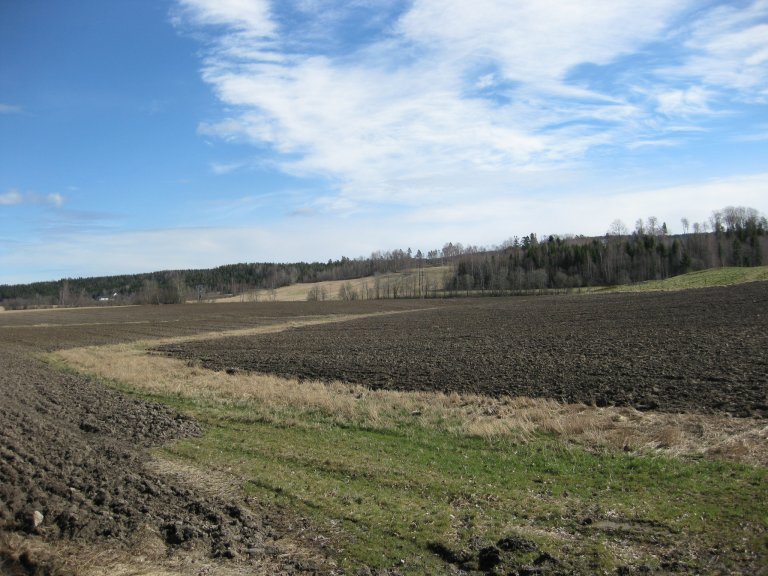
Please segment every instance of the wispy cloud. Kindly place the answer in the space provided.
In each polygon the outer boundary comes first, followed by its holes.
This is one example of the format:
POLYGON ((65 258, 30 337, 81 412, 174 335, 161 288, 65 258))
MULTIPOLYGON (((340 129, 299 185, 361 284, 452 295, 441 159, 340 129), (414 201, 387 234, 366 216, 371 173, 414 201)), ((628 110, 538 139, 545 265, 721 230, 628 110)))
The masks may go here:
MULTIPOLYGON (((758 101, 765 96, 768 52, 765 43, 768 0, 757 0, 737 9, 729 4, 704 7, 693 0, 650 0, 646 2, 595 0, 564 4, 556 0, 522 2, 419 0, 388 10, 374 33, 354 37, 341 51, 322 38, 350 32, 333 28, 363 6, 374 12, 378 4, 332 5, 314 2, 181 0, 180 25, 206 30, 208 35, 201 72, 224 106, 224 118, 200 122, 200 134, 271 148, 278 168, 293 175, 326 179, 330 186, 311 208, 319 213, 353 214, 366 205, 428 206, 460 200, 470 191, 479 202, 514 188, 527 173, 549 173, 589 164, 595 151, 611 150, 613 154, 641 149, 679 147, 691 134, 705 131, 707 121, 732 110, 734 101, 758 101)), ((213 170, 224 174, 235 165, 220 164, 213 170)), ((375 19, 355 13, 364 27, 375 19)))
POLYGON ((180 0, 179 4, 184 11, 186 16, 191 18, 198 23, 208 25, 224 25, 254 36, 270 36, 275 33, 274 25, 269 15, 269 3, 265 0, 180 0))
POLYGON ((57 193, 52 193, 45 196, 45 203, 52 205, 58 208, 59 207, 63 206, 64 202, 64 198, 61 194, 57 193))
POLYGON ((709 101, 711 97, 710 93, 704 88, 700 86, 694 86, 686 89, 675 89, 663 92, 657 95, 658 105, 658 110, 663 114, 669 117, 688 117, 693 115, 706 114, 711 112, 709 101))
POLYGON ((715 7, 694 20, 684 31, 688 36, 684 43, 688 53, 681 65, 664 69, 666 73, 688 79, 717 90, 737 91, 737 98, 749 101, 765 102, 768 96, 768 0, 757 0, 749 3, 728 3, 715 7))
POLYGON ((597 65, 609 64, 622 55, 633 53, 647 43, 658 39, 670 21, 685 11, 690 2, 653 0, 640 4, 624 1, 598 0, 564 4, 556 0, 502 3, 491 0, 481 0, 473 3, 420 0, 402 19, 399 30, 412 41, 438 49, 439 58, 450 65, 450 59, 458 59, 465 63, 496 65, 501 76, 542 88, 548 85, 555 91, 564 90, 560 80, 574 67, 586 63, 597 65))
POLYGON ((764 127, 763 126, 762 131, 741 135, 734 138, 733 140, 739 142, 768 142, 768 128, 764 127))
POLYGON ((22 112, 22 108, 18 106, 11 105, 2 103, 0 103, 0 114, 13 114, 22 112))
POLYGON ((16 190, 12 189, 0 195, 0 205, 5 206, 11 206, 21 204, 24 200, 24 196, 16 190))
POLYGON ((221 175, 229 174, 247 166, 247 162, 211 162, 210 165, 211 170, 214 174, 221 175))
POLYGON ((52 193, 45 195, 38 194, 33 192, 26 192, 22 193, 15 189, 11 189, 0 195, 0 206, 12 206, 24 204, 43 205, 47 205, 59 208, 64 204, 65 200, 61 194, 57 193, 52 193))

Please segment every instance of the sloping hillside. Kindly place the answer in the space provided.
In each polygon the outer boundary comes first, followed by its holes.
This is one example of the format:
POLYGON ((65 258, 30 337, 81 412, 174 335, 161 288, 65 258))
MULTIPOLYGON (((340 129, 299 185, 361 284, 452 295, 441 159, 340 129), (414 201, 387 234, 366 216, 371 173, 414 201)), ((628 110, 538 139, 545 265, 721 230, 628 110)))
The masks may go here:
POLYGON ((259 301, 305 301, 309 299, 326 300, 337 300, 353 298, 361 299, 374 298, 378 288, 379 297, 392 297, 395 291, 405 297, 413 297, 418 295, 420 285, 422 293, 432 292, 436 290, 442 290, 446 274, 450 274, 450 266, 437 266, 420 269, 412 269, 402 272, 377 275, 350 280, 338 280, 309 283, 299 283, 272 290, 263 289, 248 291, 241 294, 217 299, 215 301, 221 303, 259 301))
POLYGON ((611 288, 611 291, 629 292, 644 291, 669 291, 732 285, 755 281, 761 281, 768 280, 768 266, 761 266, 757 267, 728 267, 708 269, 689 273, 657 281, 650 281, 632 285, 627 285, 611 288))

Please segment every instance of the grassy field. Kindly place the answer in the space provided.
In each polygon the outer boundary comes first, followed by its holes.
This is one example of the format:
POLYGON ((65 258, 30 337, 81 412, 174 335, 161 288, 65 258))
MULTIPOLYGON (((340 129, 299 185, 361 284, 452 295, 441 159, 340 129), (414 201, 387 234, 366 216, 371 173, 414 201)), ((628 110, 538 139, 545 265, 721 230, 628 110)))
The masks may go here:
POLYGON ((701 569, 697 556, 704 550, 742 545, 752 551, 761 549, 760 534, 743 527, 762 522, 754 503, 765 483, 760 471, 716 462, 689 462, 678 459, 611 453, 595 454, 578 447, 569 447, 542 435, 523 444, 491 444, 478 438, 450 436, 417 427, 396 432, 330 425, 320 419, 284 426, 251 420, 246 412, 233 411, 225 418, 212 418, 205 409, 196 412, 211 428, 204 440, 183 442, 168 451, 168 455, 204 467, 225 468, 243 479, 244 491, 311 518, 326 537, 342 565, 351 570, 362 565, 402 568, 405 573, 440 572, 446 558, 467 568, 482 569, 480 551, 511 537, 532 543, 502 559, 510 570, 532 563, 545 554, 571 570, 588 573, 639 564, 663 569, 668 561, 701 569), (686 551, 675 549, 679 537, 687 539, 686 551))
MULTIPOLYGON (((279 288, 275 290, 255 290, 232 296, 215 299, 217 303, 268 301, 288 302, 293 301, 306 301, 312 289, 324 290, 327 300, 338 300, 341 287, 348 284, 359 295, 374 289, 375 283, 405 286, 415 283, 419 273, 416 269, 398 273, 393 273, 348 280, 341 280, 325 281, 314 283, 300 283, 279 288)), ((442 289, 444 277, 451 269, 447 266, 433 266, 422 269, 423 278, 429 285, 442 289)))
POLYGON ((306 519, 317 540, 346 573, 355 574, 363 566, 406 574, 443 574, 461 569, 468 573, 546 573, 591 574, 639 573, 648 570, 685 573, 752 573, 768 562, 768 505, 764 498, 768 480, 764 421, 713 416, 643 413, 627 408, 602 408, 561 404, 553 401, 369 390, 342 383, 303 382, 256 374, 212 372, 181 361, 145 353, 155 342, 59 350, 52 361, 94 375, 133 394, 170 404, 200 420, 208 430, 203 437, 181 441, 155 453, 161 459, 198 470, 201 476, 225 472, 242 490, 288 515, 306 519))
POLYGON ((610 290, 624 292, 680 290, 724 286, 728 286, 748 282, 768 280, 768 266, 746 268, 742 267, 729 267, 709 269, 685 274, 663 280, 653 281, 610 288, 610 290))
MULTIPOLYGON (((747 282, 768 280, 768 266, 747 268, 743 267, 730 267, 709 269, 685 274, 666 279, 611 287, 584 288, 578 291, 586 293, 609 292, 669 291, 734 285, 747 282)), ((357 294, 363 294, 366 289, 372 290, 375 282, 405 285, 413 281, 416 271, 380 275, 344 281, 327 281, 309 284, 301 283, 283 287, 273 291, 263 290, 252 291, 237 295, 215 299, 219 303, 266 301, 305 301, 313 288, 324 290, 329 301, 339 299, 339 289, 348 283, 357 294)), ((423 269, 425 276, 430 285, 435 287, 442 296, 445 275, 450 273, 450 266, 438 266, 423 269)), ((537 294, 558 293, 563 290, 543 290, 530 291, 537 294)), ((468 295, 481 295, 481 292, 471 291, 468 295)))

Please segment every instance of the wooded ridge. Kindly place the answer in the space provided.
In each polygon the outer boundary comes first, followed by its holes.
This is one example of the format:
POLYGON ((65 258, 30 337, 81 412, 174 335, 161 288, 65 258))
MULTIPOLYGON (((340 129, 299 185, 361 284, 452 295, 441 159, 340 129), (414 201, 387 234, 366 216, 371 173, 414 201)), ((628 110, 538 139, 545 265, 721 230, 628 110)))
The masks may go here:
POLYGON ((632 232, 619 219, 613 222, 604 236, 596 237, 553 235, 540 239, 533 233, 521 238, 516 236, 497 246, 489 248, 450 243, 428 252, 397 249, 352 259, 347 257, 322 263, 245 263, 225 265, 210 269, 172 270, 138 274, 83 278, 69 278, 53 281, 14 285, 0 285, 0 305, 7 309, 17 309, 54 306, 81 306, 94 304, 173 303, 256 290, 273 290, 293 284, 352 279, 450 265, 442 285, 411 282, 407 290, 377 291, 354 297, 426 297, 476 293, 501 294, 549 288, 567 289, 589 286, 617 285, 663 279, 692 271, 725 266, 758 266, 763 264, 768 242, 768 220, 752 208, 728 207, 713 213, 708 222, 689 224, 686 218, 681 219, 683 234, 669 234, 667 224, 653 217, 638 220, 632 232))

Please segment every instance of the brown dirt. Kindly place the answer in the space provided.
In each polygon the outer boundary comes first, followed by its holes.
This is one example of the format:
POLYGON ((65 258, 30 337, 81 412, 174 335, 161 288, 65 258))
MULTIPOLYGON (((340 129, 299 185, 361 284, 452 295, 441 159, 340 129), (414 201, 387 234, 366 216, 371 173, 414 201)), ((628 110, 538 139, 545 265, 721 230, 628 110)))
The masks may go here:
POLYGON ((373 317, 336 324, 302 327, 279 333, 168 345, 157 349, 171 356, 200 361, 206 367, 218 370, 237 369, 310 379, 341 380, 378 388, 540 397, 579 403, 628 406, 672 412, 726 413, 737 416, 768 417, 768 283, 757 282, 735 287, 660 293, 459 300, 428 310, 399 315, 373 317))
POLYGON ((90 345, 110 344, 140 340, 201 334, 220 331, 252 328, 282 323, 287 320, 313 317, 416 309, 435 304, 416 300, 387 301, 343 302, 232 303, 225 306, 205 303, 199 304, 159 306, 138 306, 18 311, 0 312, 0 344, 11 343, 37 352, 90 345))
MULTIPOLYGON (((768 283, 757 283, 743 287, 660 294, 443 301, 276 303, 117 308, 0 313, 0 573, 56 573, 29 547, 13 547, 8 534, 51 545, 131 551, 151 549, 158 561, 182 557, 223 558, 246 574, 332 573, 332 564, 318 544, 298 534, 317 534, 305 521, 231 493, 215 494, 181 474, 170 474, 157 466, 147 450, 170 440, 201 433, 197 424, 160 405, 127 397, 89 378, 61 372, 38 359, 35 353, 70 347, 114 343, 272 325, 291 318, 401 310, 414 312, 290 330, 282 333, 165 346, 167 354, 198 359, 211 368, 239 368, 309 378, 342 379, 378 388, 471 391, 494 395, 517 394, 603 404, 627 404, 648 409, 718 412, 766 417, 768 413, 768 283), (42 514, 42 521, 35 527, 35 512, 42 514)), ((66 560, 52 564, 81 574, 78 565, 66 560)))
POLYGON ((36 356, 38 352, 91 344, 102 344, 273 324, 294 317, 348 313, 352 308, 341 302, 322 306, 258 304, 222 306, 209 305, 60 310, 0 313, 0 542, 0 574, 82 573, 83 552, 91 555, 90 545, 113 554, 122 549, 129 561, 133 550, 154 549, 154 559, 161 564, 174 558, 226 559, 227 566, 242 566, 243 573, 283 574, 328 573, 332 569, 319 545, 296 536, 304 519, 287 517, 283 511, 264 509, 259 503, 242 497, 209 493, 189 478, 160 471, 147 450, 173 439, 201 434, 200 426, 165 406, 131 398, 91 379, 54 369, 36 356))
MULTIPOLYGON (((162 554, 198 551, 203 557, 232 558, 268 573, 311 573, 321 569, 322 560, 301 563, 301 554, 287 561, 279 558, 282 551, 279 544, 286 534, 285 522, 254 502, 232 498, 211 496, 154 469, 146 449, 179 437, 199 435, 199 425, 161 405, 130 398, 85 377, 63 374, 30 357, 5 349, 0 350, 0 388, 3 392, 0 410, 0 532, 17 532, 37 536, 47 542, 66 540, 93 542, 112 550, 142 544, 141 538, 160 541, 162 554)), ((16 563, 9 561, 10 552, 6 550, 6 563, 30 566, 30 572, 46 573, 40 558, 18 557, 16 563)))

